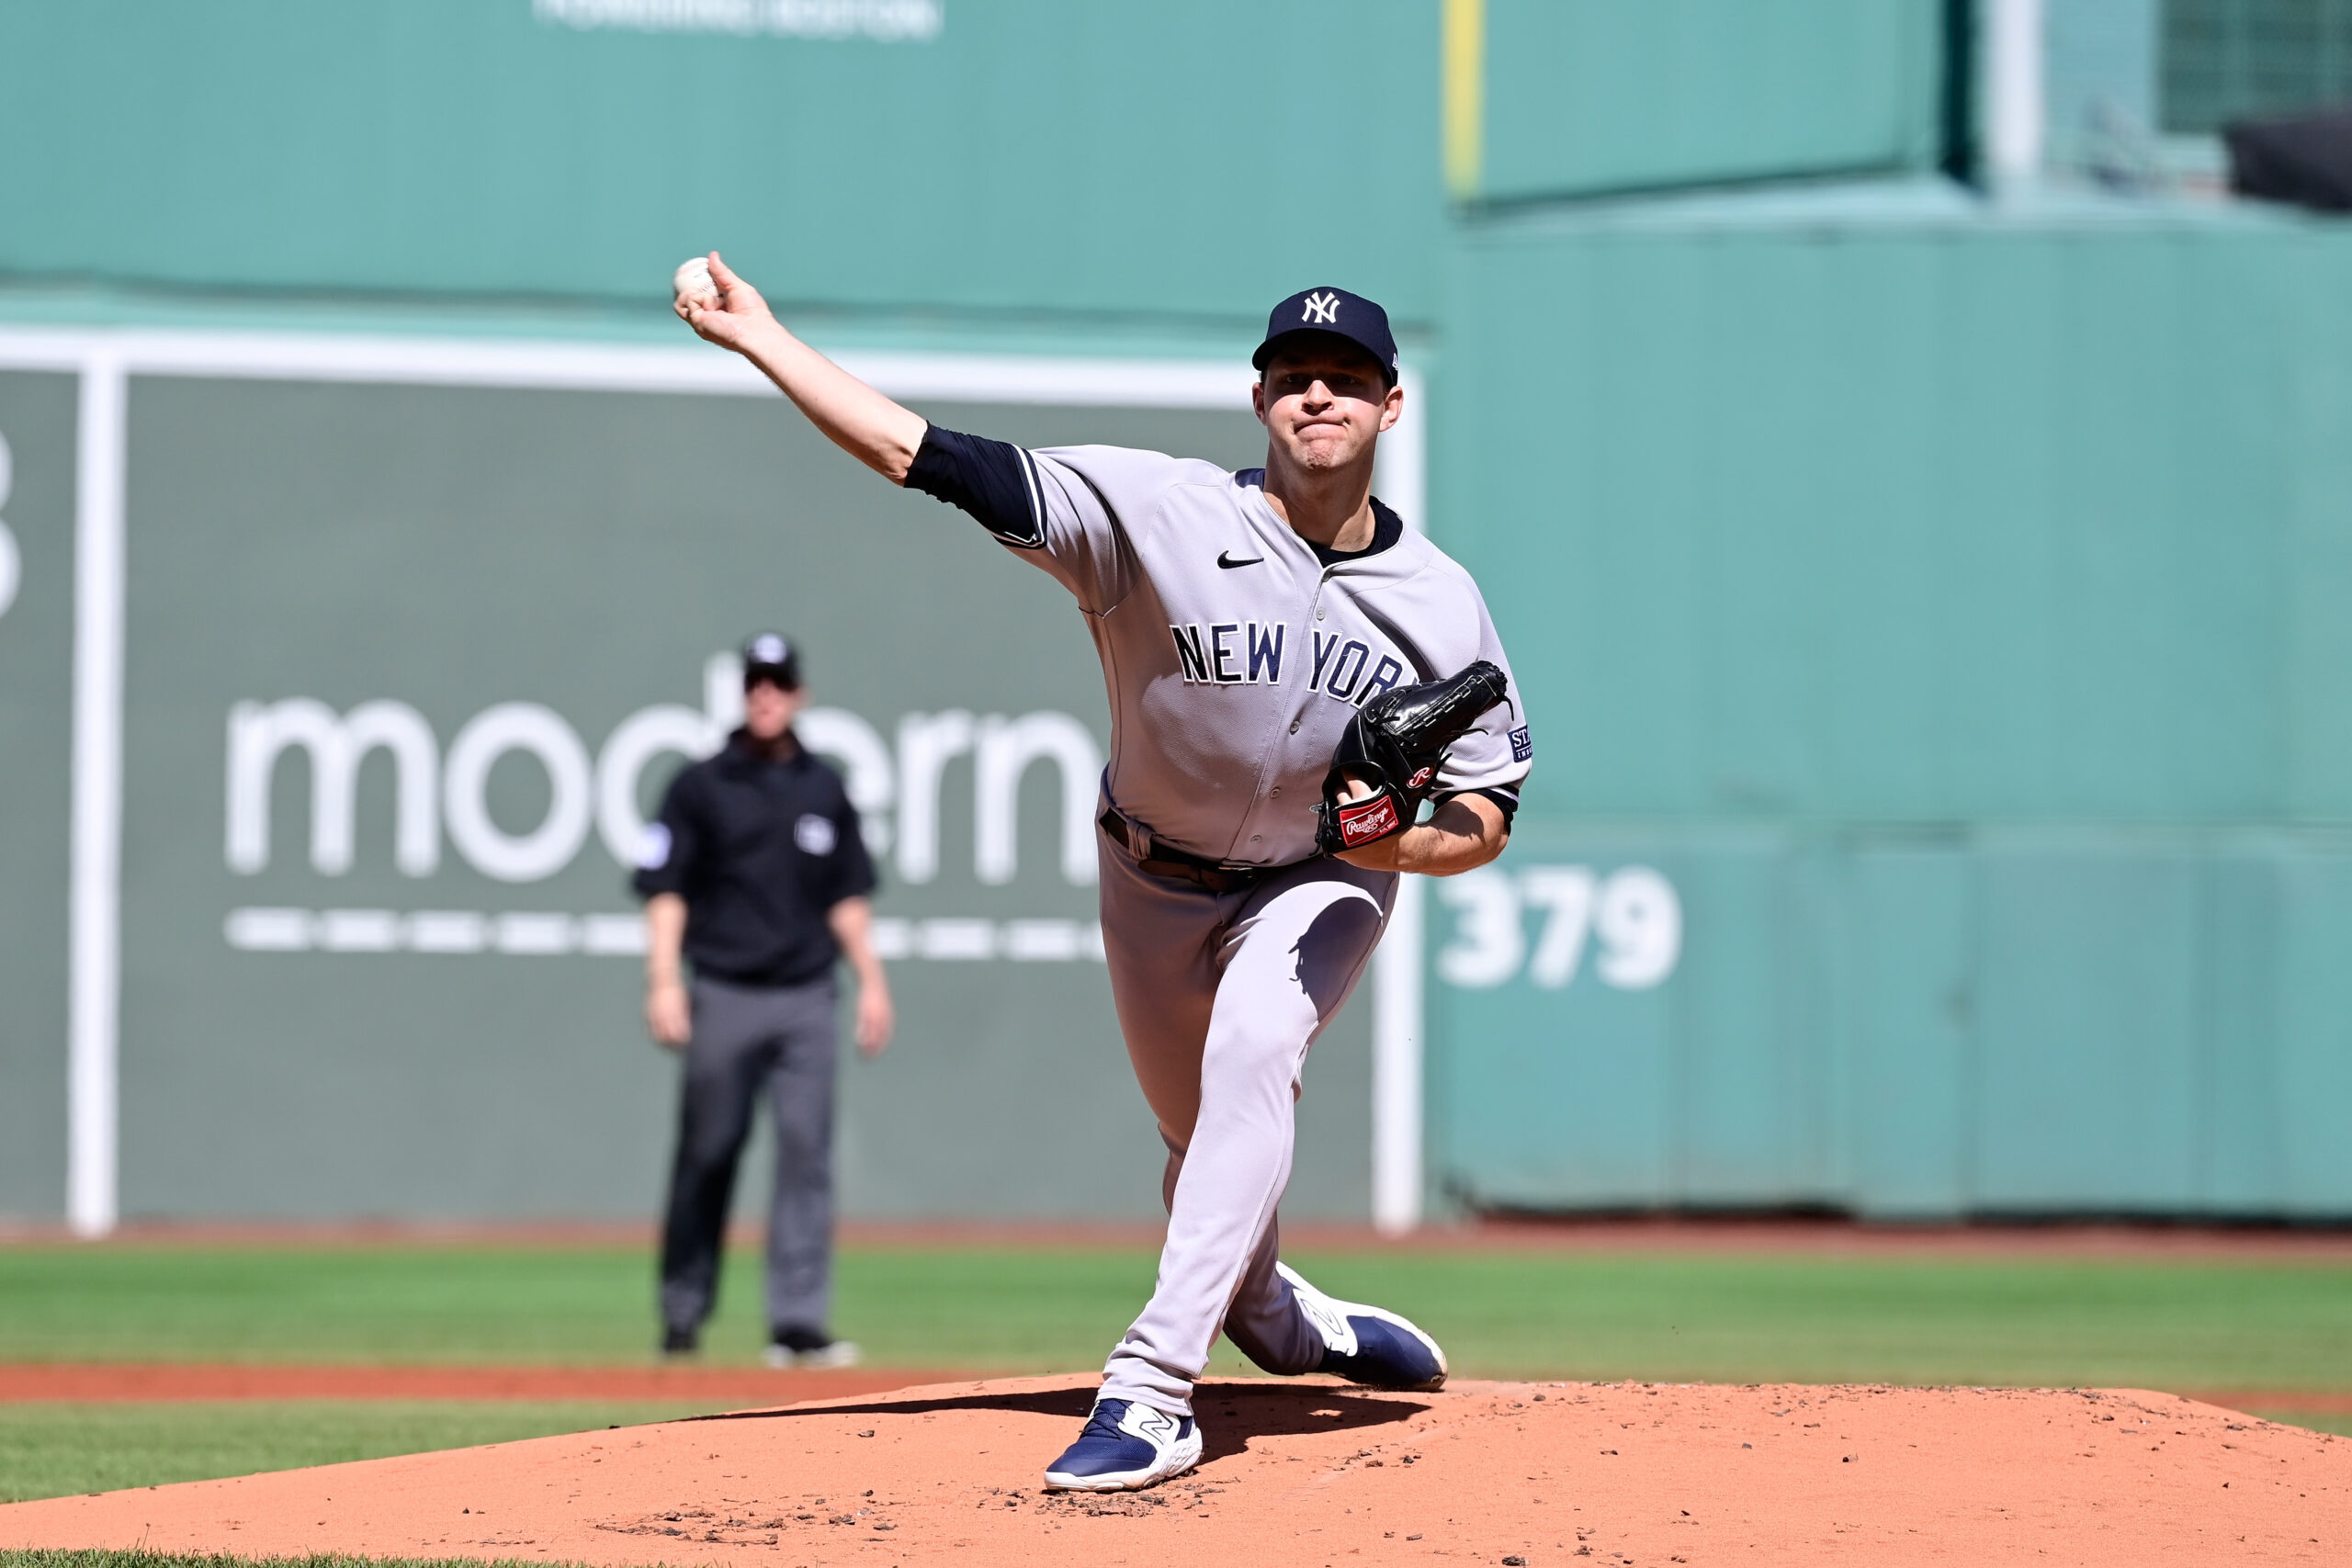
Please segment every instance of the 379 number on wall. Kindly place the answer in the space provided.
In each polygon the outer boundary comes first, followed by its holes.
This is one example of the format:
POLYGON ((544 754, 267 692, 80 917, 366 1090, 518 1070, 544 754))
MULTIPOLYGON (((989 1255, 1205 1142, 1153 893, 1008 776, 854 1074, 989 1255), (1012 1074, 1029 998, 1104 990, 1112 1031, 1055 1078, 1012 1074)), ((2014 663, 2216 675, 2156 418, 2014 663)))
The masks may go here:
POLYGON ((1435 881, 1436 897, 1454 912, 1453 931, 1436 960, 1440 977, 1459 987, 1486 988, 1502 986, 1523 970, 1537 987, 1559 989, 1574 982, 1589 947, 1594 948, 1591 968, 1603 984, 1632 991, 1656 987, 1670 976, 1679 958, 1682 931, 1681 905, 1670 881, 1649 866, 1627 866, 1603 876, 1586 865, 1535 865, 1509 872, 1490 867, 1435 881))

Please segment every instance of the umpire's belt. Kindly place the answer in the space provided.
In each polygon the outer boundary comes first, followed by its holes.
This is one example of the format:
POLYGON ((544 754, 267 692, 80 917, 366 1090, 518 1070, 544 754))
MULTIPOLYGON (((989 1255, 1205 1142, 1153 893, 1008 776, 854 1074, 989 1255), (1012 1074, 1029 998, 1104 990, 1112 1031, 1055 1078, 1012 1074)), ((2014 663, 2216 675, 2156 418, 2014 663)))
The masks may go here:
POLYGON ((1272 868, 1228 865, 1186 852, 1156 840, 1147 827, 1125 815, 1114 806, 1106 807, 1097 823, 1114 842, 1125 850, 1144 873, 1167 879, 1190 882, 1220 895, 1245 891, 1254 886, 1272 868))

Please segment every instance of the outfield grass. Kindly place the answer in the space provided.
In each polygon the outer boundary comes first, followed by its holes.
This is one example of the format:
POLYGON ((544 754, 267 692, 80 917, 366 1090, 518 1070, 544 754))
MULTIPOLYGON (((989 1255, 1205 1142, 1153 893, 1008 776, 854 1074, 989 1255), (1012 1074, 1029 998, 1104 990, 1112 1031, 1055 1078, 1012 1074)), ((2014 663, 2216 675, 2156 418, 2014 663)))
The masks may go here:
MULTIPOLYGON (((610 1365, 649 1361, 656 1337, 650 1249, 593 1247, 382 1247, 199 1249, 132 1246, 0 1247, 0 1361, 224 1361, 379 1364, 610 1365)), ((1096 1363, 1152 1288, 1156 1258, 1145 1248, 1088 1250, 952 1249, 917 1253, 848 1249, 840 1260, 836 1331, 863 1342, 876 1363, 914 1367, 1046 1371, 1096 1363)), ((731 1254, 705 1349, 708 1362, 750 1365, 764 1348, 756 1254, 731 1254)))
POLYGON ((1466 1374, 1747 1382, 1760 1381, 2137 1386, 2171 1390, 2256 1388, 2352 1390, 2352 1265, 2288 1263, 1756 1256, 1520 1257, 1498 1256, 1414 1258, 1390 1254, 1306 1260, 1318 1284, 1381 1302, 1439 1329, 1454 1364, 1466 1374))
POLYGON ((173 1404, 0 1404, 0 1502, 136 1487, 462 1447, 656 1420, 697 1413, 686 1406, 624 1402, 526 1403, 256 1401, 173 1404))
MULTIPOLYGON (((1396 1249, 1296 1255, 1295 1261, 1327 1289, 1404 1311, 1438 1332, 1462 1375, 1731 1381, 1860 1381, 2352 1390, 2352 1263, 2050 1258, 1428 1252, 1396 1249)), ((623 1364, 648 1359, 653 1337, 650 1259, 635 1249, 439 1247, 225 1248, 0 1247, 0 1359, 473 1364, 623 1364)), ((1154 1258, 1148 1248, 848 1248, 841 1258, 836 1331, 862 1341, 874 1364, 1003 1371, 1066 1371, 1095 1367, 1152 1287, 1154 1258)), ((733 1257, 706 1348, 708 1360, 749 1364, 762 1348, 756 1258, 733 1257)), ((1228 1349, 1217 1370, 1240 1370, 1228 1349)))
MULTIPOLYGON (((1404 1311, 1438 1332, 1461 1376, 2142 1386, 2167 1390, 2352 1391, 2352 1263, 1956 1257, 1425 1252, 1398 1249, 1299 1254, 1294 1261, 1328 1290, 1404 1311)), ((0 1247, 0 1361, 108 1360, 472 1364, 623 1364, 649 1359, 652 1334, 650 1260, 636 1248, 381 1247, 205 1248, 118 1245, 0 1247)), ((682 1414, 673 1408, 609 1404, 307 1404, 137 1406, 0 1405, 0 1496, 20 1498, 448 1447, 682 1414)), ((851 1248, 841 1257, 837 1331, 860 1339, 875 1365, 1015 1372, 1093 1369, 1151 1288, 1155 1259, 1148 1248, 851 1248)), ((729 1266, 706 1359, 749 1364, 762 1347, 756 1258, 739 1253, 729 1266)), ((2352 1421, 2284 1414, 2285 1418, 2352 1434, 2352 1421)), ((1211 1371, 1247 1371, 1221 1343, 1211 1371)))

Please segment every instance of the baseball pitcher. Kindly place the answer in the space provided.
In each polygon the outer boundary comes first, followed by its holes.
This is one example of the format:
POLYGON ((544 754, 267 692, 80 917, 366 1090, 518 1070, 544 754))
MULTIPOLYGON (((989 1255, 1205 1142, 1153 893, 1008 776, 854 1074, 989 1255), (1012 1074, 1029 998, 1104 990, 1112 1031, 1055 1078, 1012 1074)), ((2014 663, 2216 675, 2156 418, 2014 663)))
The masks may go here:
POLYGON ((1100 812, 1101 920, 1110 980, 1131 1061, 1168 1151, 1162 1193, 1170 1216, 1155 1292, 1112 1354, 1087 1427, 1045 1474, 1051 1488, 1143 1488, 1193 1467, 1203 1451, 1191 1398, 1219 1331, 1269 1373, 1333 1373, 1373 1387, 1434 1390, 1447 1376, 1444 1354, 1429 1334, 1395 1314, 1326 1297, 1279 1260, 1276 1213, 1293 1160, 1295 1104, 1306 1050, 1357 985, 1386 922, 1400 874, 1455 874, 1489 863, 1503 850, 1532 753, 1527 722, 1481 594, 1470 576, 1370 493, 1376 442, 1403 412, 1393 337, 1381 307, 1336 288, 1307 291, 1276 305, 1255 356, 1254 408, 1269 436, 1265 467, 1234 473, 1204 462, 1106 446, 1031 450, 935 426, 859 381, 793 336, 716 254, 679 270, 676 310, 699 335, 756 364, 829 438, 888 479, 954 504, 1073 595, 1101 655, 1114 728, 1100 812))

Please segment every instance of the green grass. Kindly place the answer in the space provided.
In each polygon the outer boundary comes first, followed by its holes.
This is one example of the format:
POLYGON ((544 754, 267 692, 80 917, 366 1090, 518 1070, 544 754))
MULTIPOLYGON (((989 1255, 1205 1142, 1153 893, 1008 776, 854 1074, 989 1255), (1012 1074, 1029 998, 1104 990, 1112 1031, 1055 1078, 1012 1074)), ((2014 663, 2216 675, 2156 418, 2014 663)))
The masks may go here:
POLYGON ((227 1476, 489 1443, 656 1420, 695 1413, 686 1406, 624 1402, 524 1403, 258 1401, 147 1404, 0 1404, 0 1503, 227 1476))
POLYGON ((2352 1264, 2104 1259, 1645 1255, 1589 1258, 1389 1254, 1304 1260, 1319 1285, 1391 1306, 1436 1329, 1464 1374, 1747 1382, 1764 1381, 2142 1386, 2167 1389, 2352 1389, 2352 1264))
MULTIPOLYGON (((0 1247, 0 1361, 123 1360, 530 1365, 629 1364, 647 1360, 655 1338, 652 1262, 648 1251, 613 1247, 490 1249, 486 1247, 192 1248, 134 1246, 0 1247)), ((1051 1371, 1097 1362, 1152 1287, 1155 1259, 1147 1250, 946 1250, 933 1252, 851 1251, 842 1258, 837 1327, 889 1365, 1051 1371)), ((706 1347, 708 1360, 748 1365, 763 1347, 757 1257, 732 1256, 706 1347)))
MULTIPOLYGON (((2352 1263, 1665 1253, 1581 1255, 1395 1250, 1297 1255, 1298 1264, 1328 1290, 1405 1311, 1439 1333, 1462 1375, 1715 1380, 1860 1381, 2352 1390, 2352 1263)), ((646 1360, 653 1336, 650 1258, 627 1248, 316 1247, 204 1249, 127 1245, 0 1247, 0 1361, 123 1360, 450 1364, 628 1364, 646 1360)), ((1149 1292, 1155 1261, 1148 1248, 848 1248, 841 1259, 836 1329, 863 1342, 874 1364, 1013 1372, 1093 1368, 1149 1292)), ((755 1258, 733 1258, 706 1352, 715 1362, 749 1364, 762 1347, 755 1258)))
MULTIPOLYGON (((1610 1255, 1395 1250, 1300 1254, 1295 1261, 1329 1291, 1405 1311, 1440 1334, 1461 1376, 2144 1386, 2166 1390, 2352 1391, 2352 1263, 2321 1261, 1637 1253, 1610 1255)), ((0 1361, 141 1360, 448 1364, 629 1364, 647 1360, 652 1335, 650 1260, 635 1248, 71 1247, 0 1247, 0 1361)), ((0 1407, 0 1498, 53 1495, 492 1441, 683 1413, 618 1404, 308 1404, 0 1407)), ((1148 1248, 859 1248, 842 1256, 836 1330, 860 1339, 875 1365, 1007 1372, 1092 1370, 1149 1292, 1155 1264, 1148 1248)), ((709 1361, 747 1364, 762 1347, 756 1259, 734 1257, 707 1346, 709 1361)), ((2352 1417, 2281 1416, 2352 1436, 2352 1417)), ((1221 1344, 1212 1371, 1246 1370, 1221 1344)))
POLYGON ((2256 1409, 2247 1413, 2285 1425, 2352 1437, 2352 1414, 2306 1412, 2256 1409))

